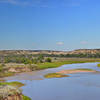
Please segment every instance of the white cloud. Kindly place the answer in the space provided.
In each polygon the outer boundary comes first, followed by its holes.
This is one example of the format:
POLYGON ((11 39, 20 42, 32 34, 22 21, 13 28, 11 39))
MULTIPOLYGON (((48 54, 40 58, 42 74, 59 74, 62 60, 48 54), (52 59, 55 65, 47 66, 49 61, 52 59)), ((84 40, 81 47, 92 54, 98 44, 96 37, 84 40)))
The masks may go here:
POLYGON ((85 44, 84 45, 89 43, 86 41, 81 41, 81 44, 85 44))
POLYGON ((59 45, 63 45, 65 43, 63 42, 58 42, 55 44, 59 45))

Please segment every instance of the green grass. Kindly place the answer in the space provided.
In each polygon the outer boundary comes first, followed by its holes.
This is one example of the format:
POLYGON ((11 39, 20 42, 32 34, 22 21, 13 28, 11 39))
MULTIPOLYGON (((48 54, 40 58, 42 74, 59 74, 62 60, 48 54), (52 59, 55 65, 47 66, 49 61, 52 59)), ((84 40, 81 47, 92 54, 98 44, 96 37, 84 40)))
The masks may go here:
POLYGON ((100 64, 99 64, 96 66, 100 67, 100 64))
POLYGON ((23 96, 23 100, 30 100, 32 99, 24 95, 21 96, 23 96))
POLYGON ((66 75, 58 73, 50 73, 43 76, 46 78, 60 78, 65 77, 69 77, 69 75, 66 75))
POLYGON ((65 64, 71 64, 78 63, 82 63, 93 62, 97 62, 94 60, 85 60, 83 61, 61 61, 57 62, 59 61, 55 62, 48 63, 46 62, 47 63, 42 63, 38 64, 39 68, 40 69, 53 68, 59 67, 65 64))
POLYGON ((0 85, 8 85, 16 87, 20 87, 24 86, 24 84, 19 82, 1 82, 0 85))

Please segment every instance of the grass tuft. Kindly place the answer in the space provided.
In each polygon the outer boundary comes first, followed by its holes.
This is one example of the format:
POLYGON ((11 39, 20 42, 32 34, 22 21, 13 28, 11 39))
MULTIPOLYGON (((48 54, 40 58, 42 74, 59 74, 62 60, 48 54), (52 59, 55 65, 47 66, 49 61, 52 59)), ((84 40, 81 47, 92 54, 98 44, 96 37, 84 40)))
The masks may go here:
POLYGON ((100 64, 99 64, 96 66, 100 67, 100 64))

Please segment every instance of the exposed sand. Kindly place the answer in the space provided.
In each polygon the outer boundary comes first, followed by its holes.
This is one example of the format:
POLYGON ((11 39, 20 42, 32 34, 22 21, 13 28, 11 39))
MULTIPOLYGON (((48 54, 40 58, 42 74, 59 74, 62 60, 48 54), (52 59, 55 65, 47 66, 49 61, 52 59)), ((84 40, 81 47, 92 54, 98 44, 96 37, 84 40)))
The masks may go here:
POLYGON ((86 72, 97 72, 94 70, 90 70, 86 69, 88 70, 84 69, 74 69, 70 70, 63 70, 59 72, 56 73, 67 74, 77 73, 86 72))

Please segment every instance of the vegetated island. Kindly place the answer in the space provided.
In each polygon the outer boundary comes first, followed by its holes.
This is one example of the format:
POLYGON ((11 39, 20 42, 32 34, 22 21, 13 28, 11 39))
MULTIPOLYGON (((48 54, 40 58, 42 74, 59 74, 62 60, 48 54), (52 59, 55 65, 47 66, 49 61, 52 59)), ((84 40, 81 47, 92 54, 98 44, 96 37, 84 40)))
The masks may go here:
POLYGON ((60 78, 65 77, 69 77, 69 75, 65 75, 60 73, 50 73, 43 76, 46 78, 60 78))
POLYGON ((50 73, 43 76, 46 78, 60 78, 65 77, 69 77, 71 76, 65 74, 69 74, 77 73, 88 72, 98 72, 96 71, 91 69, 87 69, 83 68, 85 69, 81 68, 83 69, 78 69, 64 70, 54 73, 50 73))

